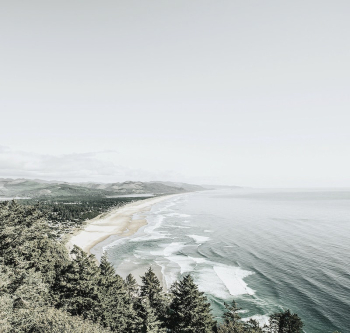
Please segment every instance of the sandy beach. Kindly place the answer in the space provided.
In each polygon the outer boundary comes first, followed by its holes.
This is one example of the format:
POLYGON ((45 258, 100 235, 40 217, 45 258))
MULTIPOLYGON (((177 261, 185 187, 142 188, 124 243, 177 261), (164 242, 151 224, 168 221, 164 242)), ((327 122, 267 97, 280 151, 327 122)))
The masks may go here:
POLYGON ((146 218, 133 219, 133 215, 137 213, 142 215, 142 213, 151 209, 152 205, 178 195, 180 194, 174 194, 172 195, 168 195, 141 200, 134 202, 100 215, 89 221, 83 229, 72 235, 66 243, 66 247, 70 251, 75 244, 88 253, 97 244, 105 240, 112 235, 117 235, 121 237, 126 237, 135 233, 141 227, 147 224, 146 218))

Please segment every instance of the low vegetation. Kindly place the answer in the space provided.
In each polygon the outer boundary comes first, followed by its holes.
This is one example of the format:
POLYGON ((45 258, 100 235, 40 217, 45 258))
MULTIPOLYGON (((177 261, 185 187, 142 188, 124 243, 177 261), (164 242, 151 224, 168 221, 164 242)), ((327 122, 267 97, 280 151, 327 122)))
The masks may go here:
POLYGON ((209 302, 204 294, 200 291, 190 275, 184 276, 181 280, 174 283, 168 292, 164 292, 158 279, 150 267, 142 278, 142 285, 139 287, 131 274, 124 281, 115 271, 104 255, 97 266, 94 256, 88 255, 76 246, 69 255, 48 224, 46 212, 33 206, 20 205, 13 201, 0 203, 0 332, 62 332, 66 333, 87 332, 154 333, 169 332, 208 333, 212 332, 225 333, 301 333, 303 324, 299 317, 288 310, 271 315, 269 325, 262 327, 254 320, 243 322, 239 315, 239 309, 234 301, 226 307, 222 323, 218 324, 212 316, 209 302))

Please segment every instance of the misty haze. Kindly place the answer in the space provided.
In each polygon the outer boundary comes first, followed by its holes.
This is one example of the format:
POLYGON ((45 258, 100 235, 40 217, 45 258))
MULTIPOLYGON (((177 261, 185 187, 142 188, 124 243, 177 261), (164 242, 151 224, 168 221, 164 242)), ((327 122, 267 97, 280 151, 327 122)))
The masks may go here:
POLYGON ((349 333, 350 289, 350 111, 350 40, 349 1, 209 1, 205 0, 51 1, 34 0, 29 2, 3 0, 0 15, 1 37, 0 111, 0 332, 133 333, 349 333))

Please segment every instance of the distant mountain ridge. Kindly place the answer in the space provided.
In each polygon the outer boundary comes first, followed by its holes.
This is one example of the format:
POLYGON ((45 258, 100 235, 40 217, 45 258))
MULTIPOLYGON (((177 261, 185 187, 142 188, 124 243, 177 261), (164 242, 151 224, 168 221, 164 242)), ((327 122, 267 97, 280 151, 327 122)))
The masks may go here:
POLYGON ((55 181, 48 181, 37 179, 33 180, 29 179, 20 179, 0 178, 0 197, 27 197, 31 198, 46 197, 66 197, 70 196, 79 197, 106 197, 122 195, 149 194, 157 195, 164 194, 172 194, 196 191, 207 190, 203 186, 183 183, 163 182, 159 181, 149 182, 130 181, 111 183, 96 183, 92 182, 80 183, 74 183, 55 181))

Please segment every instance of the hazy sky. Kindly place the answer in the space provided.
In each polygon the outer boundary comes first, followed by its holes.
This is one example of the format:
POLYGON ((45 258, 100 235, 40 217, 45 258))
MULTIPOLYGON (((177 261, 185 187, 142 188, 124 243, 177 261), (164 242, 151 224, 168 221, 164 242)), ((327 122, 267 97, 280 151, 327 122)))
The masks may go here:
POLYGON ((264 187, 350 187, 350 1, 295 0, 285 1, 130 0, 96 1, 81 0, 39 1, 0 0, 0 177, 21 177, 83 181, 166 180, 264 187))

